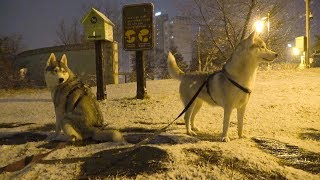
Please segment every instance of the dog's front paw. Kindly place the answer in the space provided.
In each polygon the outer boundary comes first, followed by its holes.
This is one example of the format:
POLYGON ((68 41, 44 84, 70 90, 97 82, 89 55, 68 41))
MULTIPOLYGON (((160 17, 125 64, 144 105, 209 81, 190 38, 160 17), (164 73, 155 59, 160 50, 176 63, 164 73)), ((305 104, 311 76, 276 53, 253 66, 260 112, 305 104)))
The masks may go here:
POLYGON ((76 136, 72 135, 69 137, 69 141, 74 142, 78 141, 77 140, 76 136))
POLYGON ((243 135, 239 135, 239 139, 246 138, 247 138, 247 136, 242 134, 243 135))
POLYGON ((193 128, 192 126, 192 131, 196 131, 197 132, 201 130, 199 128, 194 126, 193 128))
POLYGON ((229 137, 222 137, 221 140, 221 142, 229 142, 230 141, 229 137))
POLYGON ((187 134, 191 136, 196 136, 198 134, 194 132, 195 131, 190 130, 186 132, 188 133, 187 134))

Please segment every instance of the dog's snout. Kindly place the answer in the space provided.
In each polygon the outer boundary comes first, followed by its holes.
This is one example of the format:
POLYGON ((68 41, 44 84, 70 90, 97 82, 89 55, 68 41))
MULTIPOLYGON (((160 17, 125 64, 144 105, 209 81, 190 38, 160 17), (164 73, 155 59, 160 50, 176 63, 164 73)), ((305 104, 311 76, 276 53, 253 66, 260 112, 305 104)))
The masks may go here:
POLYGON ((276 59, 278 56, 278 54, 276 52, 275 55, 276 59))
POLYGON ((59 83, 61 83, 65 80, 63 78, 59 78, 59 83))

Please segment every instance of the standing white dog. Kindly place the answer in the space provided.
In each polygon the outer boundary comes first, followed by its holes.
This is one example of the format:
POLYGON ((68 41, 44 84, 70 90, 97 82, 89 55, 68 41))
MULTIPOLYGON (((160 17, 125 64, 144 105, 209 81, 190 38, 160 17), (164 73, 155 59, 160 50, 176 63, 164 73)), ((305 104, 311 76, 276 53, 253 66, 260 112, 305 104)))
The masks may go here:
POLYGON ((256 36, 253 31, 248 38, 244 40, 238 45, 231 58, 225 65, 223 69, 213 74, 203 73, 185 73, 178 68, 174 57, 169 51, 168 60, 168 69, 169 73, 172 77, 181 81, 180 88, 180 96, 185 106, 194 95, 203 83, 207 83, 206 84, 198 96, 190 107, 186 112, 184 118, 188 136, 189 135, 196 135, 196 131, 200 130, 194 125, 195 116, 201 108, 203 101, 204 101, 212 105, 217 105, 224 108, 224 115, 222 141, 227 142, 229 141, 228 135, 228 131, 231 113, 233 109, 237 108, 238 130, 238 134, 239 138, 243 137, 243 120, 246 107, 252 90, 255 82, 258 65, 261 62, 272 62, 278 55, 274 52, 266 48, 266 45, 260 37, 256 36))

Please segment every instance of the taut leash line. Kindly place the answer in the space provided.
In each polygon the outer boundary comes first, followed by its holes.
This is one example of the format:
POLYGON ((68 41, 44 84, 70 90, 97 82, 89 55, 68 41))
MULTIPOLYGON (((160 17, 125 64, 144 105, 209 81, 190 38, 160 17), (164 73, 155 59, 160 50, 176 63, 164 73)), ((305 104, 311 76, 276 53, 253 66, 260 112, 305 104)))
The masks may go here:
MULTIPOLYGON (((31 166, 31 165, 36 163, 40 161, 51 153, 66 146, 67 142, 60 142, 55 148, 46 153, 29 156, 26 157, 18 161, 12 163, 4 167, 0 168, 0 173, 7 172, 13 172, 21 170, 31 166)), ((170 126, 186 112, 200 93, 203 88, 208 82, 212 76, 213 75, 209 75, 188 103, 180 114, 172 121, 164 127, 160 129, 155 132, 150 136, 131 147, 123 151, 117 152, 119 153, 123 153, 127 152, 132 151, 148 143, 154 139, 156 137, 167 130, 170 126)), ((126 158, 125 156, 123 159, 126 158)))
POLYGON ((132 151, 148 143, 154 139, 156 137, 167 130, 174 122, 178 119, 187 111, 194 101, 198 96, 203 88, 208 82, 212 76, 210 75, 209 75, 191 99, 180 114, 177 117, 164 127, 160 129, 155 132, 150 136, 136 144, 132 147, 127 149, 126 150, 121 152, 121 153, 125 152, 132 151))

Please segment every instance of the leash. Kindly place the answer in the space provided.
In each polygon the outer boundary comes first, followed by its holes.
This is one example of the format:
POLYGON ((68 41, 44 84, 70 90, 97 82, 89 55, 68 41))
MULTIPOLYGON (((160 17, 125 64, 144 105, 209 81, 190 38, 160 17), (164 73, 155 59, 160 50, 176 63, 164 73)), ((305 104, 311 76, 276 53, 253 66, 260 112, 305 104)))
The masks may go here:
MULTIPOLYGON (((133 152, 133 151, 146 144, 153 140, 156 137, 167 130, 173 123, 177 120, 188 110, 200 93, 203 88, 209 81, 217 72, 208 76, 188 103, 182 111, 177 117, 164 127, 158 130, 150 136, 131 147, 123 151, 117 152, 119 153, 123 153, 131 151, 133 152)), ((48 152, 43 154, 34 155, 28 156, 21 160, 12 163, 4 167, 0 168, 0 173, 5 172, 13 172, 28 168, 29 167, 33 164, 34 164, 40 161, 51 153, 66 146, 68 142, 60 142, 55 148, 48 152)), ((121 159, 125 159, 127 157, 125 157, 121 159)), ((120 159, 118 162, 121 161, 120 159)))
POLYGON ((209 81, 216 73, 209 75, 199 88, 197 91, 188 103, 179 115, 173 120, 164 127, 160 129, 155 132, 150 136, 143 140, 133 146, 132 147, 118 153, 122 153, 132 151, 148 143, 154 139, 156 137, 167 130, 173 123, 177 120, 187 111, 194 101, 198 96, 205 85, 208 84, 209 81))
MULTIPOLYGON (((132 153, 131 153, 112 164, 116 164, 127 157, 132 154, 134 150, 135 150, 144 145, 147 144, 159 135, 164 132, 177 120, 188 110, 198 96, 205 85, 206 85, 207 91, 207 92, 213 101, 215 103, 216 103, 212 97, 210 92, 209 89, 209 80, 215 75, 220 72, 222 72, 229 81, 234 85, 244 92, 250 95, 251 91, 251 90, 244 87, 239 84, 230 78, 230 76, 227 71, 223 68, 223 69, 212 74, 210 74, 202 84, 194 95, 182 111, 177 117, 164 127, 158 130, 150 136, 131 147, 123 151, 119 151, 117 154, 121 153, 125 153, 131 151, 132 153)), ((7 172, 13 172, 17 171, 31 167, 31 165, 36 163, 40 161, 51 153, 57 150, 65 147, 68 143, 69 142, 60 142, 55 148, 46 153, 28 156, 23 159, 20 160, 12 163, 4 167, 0 168, 0 173, 7 172)), ((73 91, 78 88, 79 88, 77 84, 76 86, 72 88, 72 92, 73 91)))
POLYGON ((139 142, 133 146, 126 149, 122 151, 120 151, 114 154, 115 155, 123 153, 131 152, 116 161, 112 163, 111 167, 124 160, 128 157, 134 154, 134 150, 135 150, 146 144, 147 144, 159 135, 164 132, 177 120, 187 111, 194 101, 198 96, 205 85, 208 84, 209 81, 211 77, 213 77, 216 73, 209 75, 206 79, 202 84, 194 95, 182 111, 178 116, 164 127, 160 129, 155 132, 150 136, 139 142))
MULTIPOLYGON (((19 171, 23 169, 26 169, 32 165, 40 161, 51 153, 66 146, 68 142, 60 142, 55 148, 46 153, 28 156, 18 161, 12 163, 4 167, 0 168, 0 173, 7 172, 12 172, 19 171)), ((192 104, 199 94, 203 88, 203 87, 208 83, 209 79, 213 76, 209 75, 206 80, 205 80, 186 106, 180 114, 172 121, 164 127, 158 130, 150 136, 131 147, 123 151, 117 153, 123 153, 127 152, 132 151, 132 152, 142 146, 148 143, 156 137, 167 130, 170 126, 186 112, 192 104)), ((122 158, 123 160, 124 159, 128 156, 122 158)), ((121 159, 119 161, 116 162, 121 162, 121 159)))
POLYGON ((248 94, 252 93, 251 92, 251 90, 242 86, 235 81, 231 79, 229 73, 225 70, 224 66, 223 69, 219 71, 217 71, 209 75, 199 88, 180 114, 172 121, 169 124, 162 128, 158 130, 151 136, 141 141, 132 147, 124 151, 125 152, 134 150, 148 143, 163 132, 165 132, 167 129, 169 127, 178 119, 187 111, 194 101, 198 96, 201 91, 206 84, 207 90, 207 92, 215 104, 217 102, 213 99, 211 94, 209 90, 209 80, 218 73, 222 72, 229 81, 234 85, 244 92, 248 94))
MULTIPOLYGON (((206 85, 207 91, 207 92, 214 103, 216 103, 214 99, 213 99, 209 90, 209 80, 215 75, 220 72, 222 72, 229 81, 234 85, 244 92, 250 95, 251 91, 251 90, 244 87, 239 84, 230 78, 230 76, 227 71, 223 68, 223 69, 212 74, 210 74, 202 84, 194 95, 182 111, 177 117, 164 127, 160 129, 155 132, 150 136, 131 147, 123 151, 119 151, 117 154, 129 152, 131 151, 132 152, 117 161, 113 163, 114 165, 128 157, 129 155, 133 154, 134 150, 135 150, 144 145, 147 144, 159 135, 164 132, 177 120, 188 110, 198 96, 205 85, 206 85)), ((6 172, 10 172, 21 171, 19 170, 30 168, 32 164, 38 163, 40 161, 51 153, 59 149, 61 149, 65 147, 68 143, 69 142, 60 142, 55 148, 46 153, 28 156, 23 159, 20 160, 12 163, 4 167, 0 168, 0 173, 6 172)), ((77 83, 72 89, 71 92, 80 87, 77 83)))
POLYGON ((18 171, 24 169, 26 169, 31 166, 31 165, 36 163, 40 161, 51 153, 57 150, 65 147, 67 143, 68 142, 60 142, 55 148, 46 153, 34 155, 28 156, 20 160, 14 162, 8 165, 1 168, 0 169, 0 174, 4 172, 13 172, 18 171))

